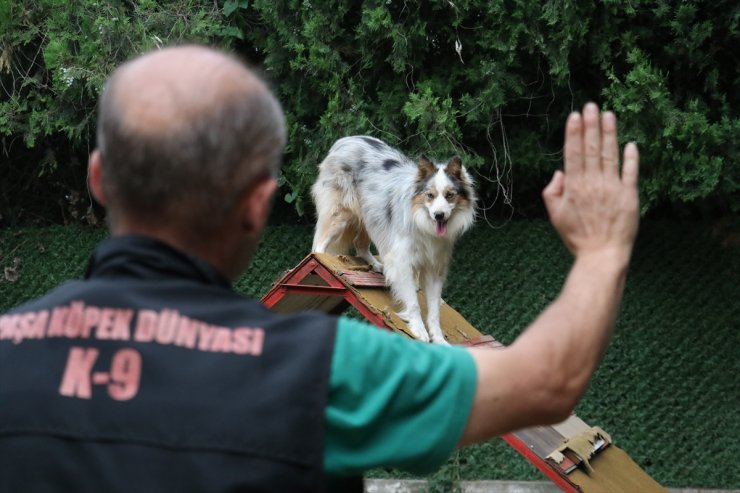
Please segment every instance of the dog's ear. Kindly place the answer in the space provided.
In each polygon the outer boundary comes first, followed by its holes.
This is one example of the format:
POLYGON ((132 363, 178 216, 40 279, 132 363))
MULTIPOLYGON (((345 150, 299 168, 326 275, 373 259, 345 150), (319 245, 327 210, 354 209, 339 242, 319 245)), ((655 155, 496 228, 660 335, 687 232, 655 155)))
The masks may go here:
POLYGON ((419 157, 418 165, 421 179, 427 178, 435 174, 437 170, 436 166, 432 162, 432 161, 423 154, 419 157))
POLYGON ((447 173, 451 176, 456 178, 462 181, 462 159, 458 156, 453 156, 447 164, 445 169, 447 173))

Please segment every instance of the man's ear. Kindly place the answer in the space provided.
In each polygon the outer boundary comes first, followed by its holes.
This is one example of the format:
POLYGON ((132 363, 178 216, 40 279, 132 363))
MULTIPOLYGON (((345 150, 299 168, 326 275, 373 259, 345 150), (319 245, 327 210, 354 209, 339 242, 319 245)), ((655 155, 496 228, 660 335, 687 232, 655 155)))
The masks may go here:
POLYGON ((106 207, 106 198, 103 191, 102 182, 101 157, 99 149, 95 149, 90 155, 88 165, 88 185, 91 192, 96 201, 102 206, 106 207))
POLYGON ((268 218, 272 201, 272 197, 278 187, 276 179, 268 177, 260 180, 251 186, 242 198, 240 206, 241 223, 244 230, 254 232, 260 235, 264 228, 268 218))

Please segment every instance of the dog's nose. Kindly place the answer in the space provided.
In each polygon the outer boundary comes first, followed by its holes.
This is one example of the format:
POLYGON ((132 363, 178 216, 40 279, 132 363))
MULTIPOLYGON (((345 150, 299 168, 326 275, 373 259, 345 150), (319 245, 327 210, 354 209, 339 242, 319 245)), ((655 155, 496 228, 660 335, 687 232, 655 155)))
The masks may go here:
POLYGON ((440 221, 445 219, 444 213, 440 212, 438 212, 434 214, 435 221, 436 220, 440 221))

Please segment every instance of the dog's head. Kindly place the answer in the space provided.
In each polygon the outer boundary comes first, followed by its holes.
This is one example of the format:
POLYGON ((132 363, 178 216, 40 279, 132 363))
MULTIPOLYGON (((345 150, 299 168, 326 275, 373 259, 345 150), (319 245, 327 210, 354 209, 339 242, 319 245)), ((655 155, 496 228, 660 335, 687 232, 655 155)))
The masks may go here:
POLYGON ((414 217, 417 225, 423 230, 438 237, 447 237, 455 239, 472 225, 475 213, 475 192, 473 186, 473 181, 465 169, 459 156, 454 156, 445 164, 435 164, 423 155, 419 158, 418 167, 416 194, 414 198, 414 217))

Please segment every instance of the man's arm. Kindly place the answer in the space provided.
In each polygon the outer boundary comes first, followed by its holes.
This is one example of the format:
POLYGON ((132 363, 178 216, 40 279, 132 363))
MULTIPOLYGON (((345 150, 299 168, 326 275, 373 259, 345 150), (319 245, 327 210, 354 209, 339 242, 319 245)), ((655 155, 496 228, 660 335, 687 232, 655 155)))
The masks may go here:
POLYGON ((639 156, 635 144, 625 147, 621 177, 619 171, 616 119, 609 111, 600 118, 596 104, 587 104, 582 115, 572 113, 566 125, 564 156, 566 172, 557 171, 543 194, 551 221, 575 259, 560 295, 527 329, 510 347, 495 350, 471 349, 478 373, 478 381, 472 410, 460 444, 465 445, 528 426, 555 423, 566 419, 586 389, 591 376, 609 342, 621 298, 629 260, 636 235, 639 215, 637 181, 639 156))

